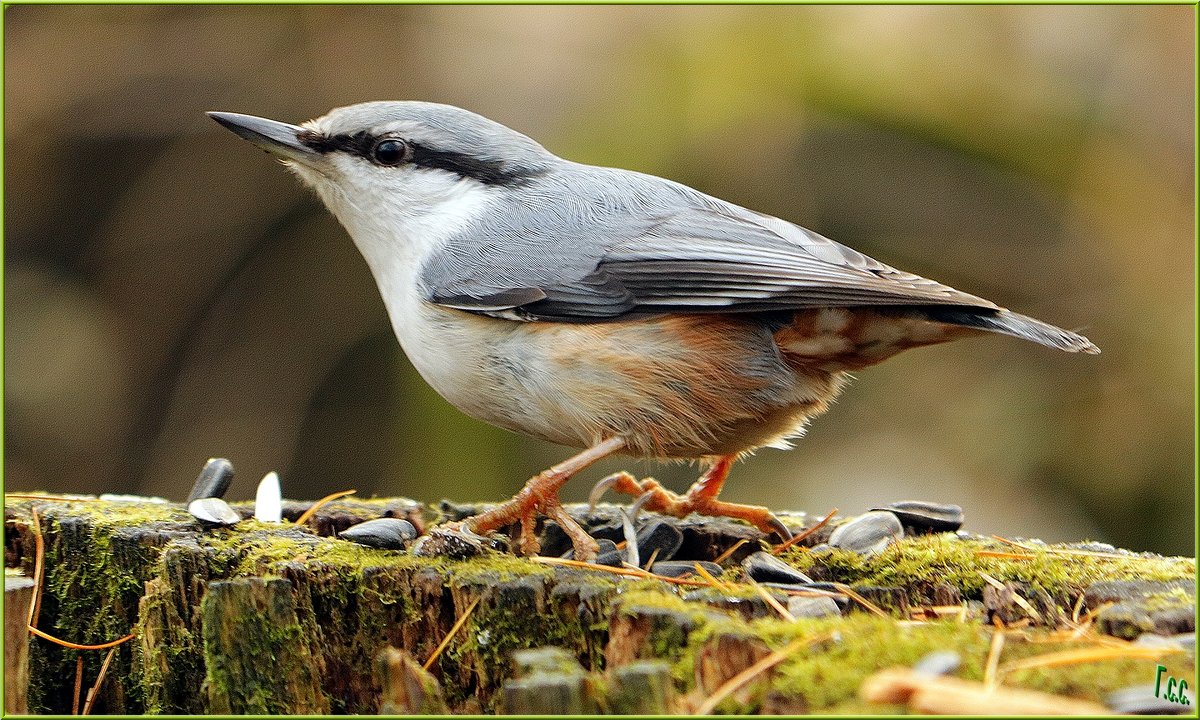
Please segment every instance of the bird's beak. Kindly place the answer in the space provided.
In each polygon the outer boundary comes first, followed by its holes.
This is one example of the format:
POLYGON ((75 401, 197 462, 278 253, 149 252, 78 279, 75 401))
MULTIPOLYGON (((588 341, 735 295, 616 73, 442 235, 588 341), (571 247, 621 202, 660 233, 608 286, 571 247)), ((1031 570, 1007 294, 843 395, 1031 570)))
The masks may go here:
POLYGON ((323 155, 302 142, 300 138, 308 131, 301 127, 264 118, 244 114, 224 112, 206 112, 209 117, 232 132, 263 150, 283 160, 294 161, 314 168, 323 155))

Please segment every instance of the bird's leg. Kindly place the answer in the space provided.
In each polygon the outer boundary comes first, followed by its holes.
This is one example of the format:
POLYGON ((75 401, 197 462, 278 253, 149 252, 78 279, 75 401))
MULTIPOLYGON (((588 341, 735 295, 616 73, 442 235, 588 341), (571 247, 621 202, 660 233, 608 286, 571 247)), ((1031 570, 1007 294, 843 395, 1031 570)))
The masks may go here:
POLYGON ((714 517, 727 517, 744 520, 767 534, 774 532, 783 540, 790 539, 791 533, 766 507, 729 503, 717 499, 734 461, 736 456, 725 456, 717 459, 711 467, 681 496, 663 487, 656 480, 649 478, 639 481, 627 472, 618 473, 606 478, 595 486, 589 498, 593 505, 606 489, 634 496, 651 495, 642 507, 648 510, 682 518, 693 512, 714 517))
POLYGON ((572 541, 577 560, 593 561, 598 553, 599 546, 564 510, 557 494, 563 484, 575 474, 601 459, 625 447, 625 439, 613 436, 531 478, 514 497, 498 506, 463 521, 465 528, 482 535, 518 521, 522 524, 518 546, 519 551, 526 555, 536 554, 540 549, 534 530, 538 515, 543 514, 555 520, 572 541))

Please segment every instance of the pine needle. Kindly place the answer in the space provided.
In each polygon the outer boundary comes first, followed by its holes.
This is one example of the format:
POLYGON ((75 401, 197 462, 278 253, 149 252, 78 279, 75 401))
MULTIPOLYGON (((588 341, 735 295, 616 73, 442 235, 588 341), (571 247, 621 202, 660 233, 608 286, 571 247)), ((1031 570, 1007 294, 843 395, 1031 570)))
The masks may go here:
POLYGON ((99 650, 113 648, 135 637, 135 634, 130 634, 116 640, 101 644, 95 645, 84 645, 62 640, 46 633, 30 625, 29 630, 34 635, 64 647, 77 650, 99 650))
POLYGON ((715 577, 704 568, 699 562, 695 562, 694 567, 697 574, 701 577, 711 586, 718 589, 731 590, 732 586, 728 583, 722 581, 715 577))
POLYGON ((777 555, 807 538, 826 525, 838 512, 838 508, 833 508, 824 518, 810 528, 795 536, 790 539, 775 546, 771 549, 771 553, 777 555))
POLYGON ((985 557, 1005 559, 1024 560, 1036 559, 1035 555, 1019 553, 1013 553, 996 551, 976 550, 976 555, 980 557, 985 557))
POLYGON ((107 654, 105 659, 101 667, 94 685, 89 691, 83 708, 82 715, 89 715, 98 695, 98 692, 105 677, 110 664, 113 658, 117 648, 113 647, 107 654))
POLYGON ((544 564, 591 570, 626 576, 658 580, 673 584, 700 587, 710 586, 710 582, 670 577, 655 574, 639 568, 627 567, 616 567, 581 561, 561 558, 535 556, 528 559, 531 561, 544 564))
POLYGON ((887 613, 872 603, 848 586, 840 583, 834 583, 834 585, 841 592, 846 595, 869 611, 878 616, 883 617, 890 617, 887 613))
POLYGON ((1183 652, 1183 648, 1163 647, 1158 648, 1138 646, 1127 644, 1123 647, 1114 647, 1104 646, 1071 650, 1049 653, 1006 663, 998 669, 1002 673, 1008 673, 1019 670, 1042 667, 1054 667, 1124 659, 1135 659, 1154 660, 1165 654, 1176 652, 1183 652))
POLYGON ((786 607, 781 604, 776 598, 760 584, 751 578, 749 582, 763 599, 770 606, 786 620, 790 622, 794 622, 795 618, 786 607))
POLYGON ((462 627, 478 605, 480 598, 476 598, 466 609, 463 614, 459 617, 445 637, 423 665, 423 669, 428 671, 436 660, 449 644, 454 636, 462 627))
POLYGON ((5 500, 11 499, 53 501, 66 502, 99 502, 101 499, 94 497, 75 497, 48 495, 17 493, 4 493, 5 500))
POLYGON ((744 545, 749 542, 749 539, 743 538, 724 551, 712 561, 716 564, 719 564, 730 557, 737 550, 744 545))
POLYGON ((1005 544, 1033 553, 1041 552, 1058 555, 1090 557, 1127 560, 1138 558, 1133 555, 1125 555, 1114 553, 1091 551, 1066 548, 1034 547, 995 535, 990 535, 991 538, 1005 544))
POLYGON ((307 509, 295 522, 296 525, 302 525, 308 520, 324 505, 332 501, 351 494, 355 494, 356 490, 352 489, 330 494, 320 499, 307 509))
POLYGON ((34 535, 35 545, 35 554, 33 595, 28 616, 28 624, 31 629, 35 627, 40 614, 41 594, 41 587, 43 583, 44 569, 44 541, 41 530, 39 516, 35 507, 31 506, 31 529, 34 535))

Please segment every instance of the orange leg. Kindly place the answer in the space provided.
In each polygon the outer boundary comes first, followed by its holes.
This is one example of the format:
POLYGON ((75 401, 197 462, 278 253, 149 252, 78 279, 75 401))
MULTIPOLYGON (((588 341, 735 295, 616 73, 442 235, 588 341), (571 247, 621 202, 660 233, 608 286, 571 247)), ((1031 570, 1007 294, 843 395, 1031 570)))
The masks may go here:
POLYGON ((624 438, 615 437, 604 441, 560 463, 530 479, 522 490, 505 503, 463 521, 466 528, 477 534, 485 534, 519 521, 522 527, 517 549, 524 555, 536 554, 541 548, 534 531, 538 514, 547 515, 556 521, 572 541, 577 559, 588 561, 595 560, 599 546, 564 510, 557 495, 563 484, 575 474, 601 459, 625 447, 624 438))
POLYGON ((791 537, 790 531, 765 507, 730 503, 718 500, 718 496, 734 462, 734 456, 720 457, 681 497, 663 487, 656 481, 650 478, 640 481, 627 472, 618 473, 602 480, 592 491, 590 498, 593 505, 606 489, 637 497, 648 493, 650 496, 643 505, 644 509, 682 518, 693 512, 708 516, 727 517, 744 520, 768 534, 775 532, 785 541, 791 537))

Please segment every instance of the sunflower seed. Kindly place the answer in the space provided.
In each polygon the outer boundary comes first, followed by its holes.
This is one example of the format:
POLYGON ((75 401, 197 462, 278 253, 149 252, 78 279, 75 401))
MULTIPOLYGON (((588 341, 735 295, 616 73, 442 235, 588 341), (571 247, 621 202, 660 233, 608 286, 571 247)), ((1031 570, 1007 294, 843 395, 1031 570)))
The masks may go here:
POLYGON ((188 512, 201 521, 214 525, 232 525, 241 521, 241 516, 222 499, 213 497, 192 500, 188 505, 188 512))
POLYGON ((395 518, 380 518, 367 521, 354 525, 339 533, 338 537, 361 545, 382 549, 404 549, 418 534, 414 526, 406 520, 395 518))
POLYGON ((230 461, 223 458, 211 458, 205 464, 194 483, 187 500, 188 505, 195 500, 205 498, 222 498, 234 479, 234 470, 230 461))
POLYGON ((875 554, 880 552, 903 535, 903 528, 899 519, 890 511, 872 511, 852 519, 840 525, 834 530, 829 539, 829 545, 867 555, 875 554))

